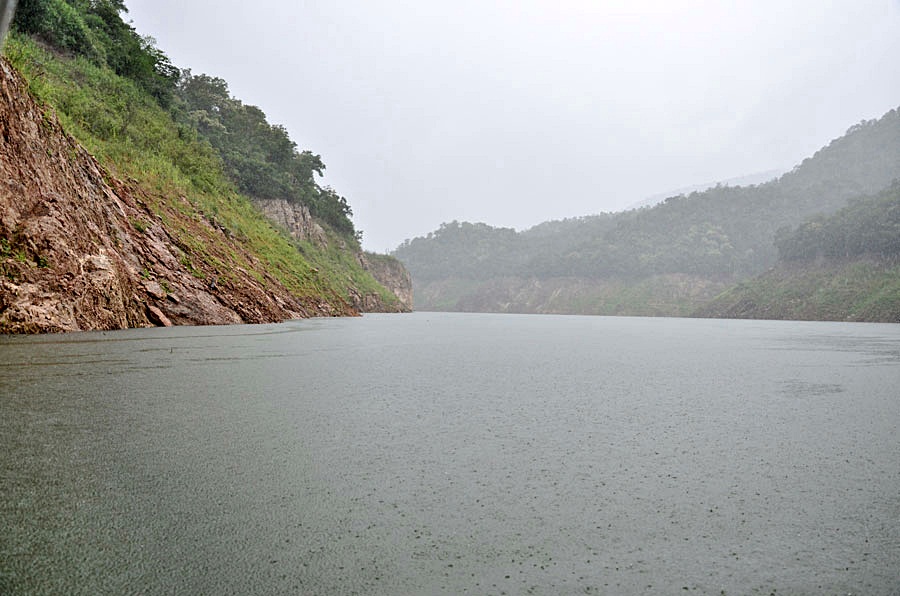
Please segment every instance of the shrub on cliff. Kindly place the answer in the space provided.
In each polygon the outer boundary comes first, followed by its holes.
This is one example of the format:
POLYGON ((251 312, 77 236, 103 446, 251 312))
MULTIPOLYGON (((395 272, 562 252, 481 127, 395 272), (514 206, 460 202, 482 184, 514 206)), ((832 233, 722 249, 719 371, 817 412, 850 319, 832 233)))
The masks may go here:
POLYGON ((99 65, 107 65, 118 74, 134 81, 164 106, 168 106, 171 102, 179 71, 162 51, 157 48, 152 38, 141 36, 120 16, 127 11, 123 0, 19 0, 13 24, 16 30, 39 38, 60 51, 84 57, 99 65))
POLYGON ((321 176, 326 168, 320 156, 309 151, 300 151, 283 126, 270 124, 262 110, 255 106, 245 104, 230 95, 226 80, 204 74, 194 76, 190 70, 184 70, 177 86, 178 105, 175 111, 179 121, 196 129, 200 135, 214 147, 222 158, 229 177, 243 193, 258 199, 281 199, 306 205, 312 214, 348 240, 358 236, 351 219, 352 211, 346 199, 329 187, 321 187, 316 180, 316 176, 321 176))
MULTIPOLYGON (((229 179, 219 153, 192 128, 174 120, 172 111, 165 109, 134 81, 115 74, 107 65, 98 65, 85 57, 68 58, 53 54, 29 37, 14 33, 7 41, 3 53, 28 81, 30 92, 57 115, 63 127, 107 167, 113 176, 127 180, 129 185, 139 185, 148 216, 161 223, 182 252, 181 264, 199 278, 214 273, 220 282, 235 283, 246 272, 261 284, 271 276, 307 304, 331 304, 341 313, 354 295, 378 295, 386 306, 397 301, 362 268, 350 242, 343 242, 329 229, 326 249, 308 243, 299 245, 273 227, 229 179)), ((142 220, 133 226, 138 230, 147 224, 142 220)))

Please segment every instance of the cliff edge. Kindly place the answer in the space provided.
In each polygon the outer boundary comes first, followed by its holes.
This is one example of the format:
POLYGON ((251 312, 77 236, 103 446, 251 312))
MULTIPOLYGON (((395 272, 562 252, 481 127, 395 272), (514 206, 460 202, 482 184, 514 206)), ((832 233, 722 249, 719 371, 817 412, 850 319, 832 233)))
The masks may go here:
POLYGON ((275 279, 241 241, 182 197, 179 201, 163 200, 131 182, 117 179, 63 130, 55 115, 39 106, 29 94, 26 82, 4 58, 0 58, 0 332, 17 333, 112 329, 153 325, 258 323, 313 316, 356 315, 349 302, 332 290, 315 297, 297 297, 275 279))
POLYGON ((391 256, 367 252, 361 252, 358 256, 361 266, 373 276, 377 281, 394 295, 399 303, 395 306, 388 306, 380 303, 372 310, 366 310, 365 312, 387 311, 392 312, 409 312, 413 310, 413 291, 411 275, 404 265, 397 259, 391 256))
MULTIPOLYGON (((361 269, 367 272, 391 294, 386 297, 383 292, 375 291, 351 278, 346 280, 348 296, 353 307, 361 312, 410 312, 413 307, 413 293, 411 277, 403 264, 392 256, 359 251, 354 254, 361 269)), ((328 250, 330 241, 326 232, 313 217, 306 206, 281 199, 254 199, 253 202, 260 212, 295 241, 308 243, 320 250, 328 250)), ((341 240, 336 241, 344 245, 337 247, 343 252, 351 249, 341 240)))

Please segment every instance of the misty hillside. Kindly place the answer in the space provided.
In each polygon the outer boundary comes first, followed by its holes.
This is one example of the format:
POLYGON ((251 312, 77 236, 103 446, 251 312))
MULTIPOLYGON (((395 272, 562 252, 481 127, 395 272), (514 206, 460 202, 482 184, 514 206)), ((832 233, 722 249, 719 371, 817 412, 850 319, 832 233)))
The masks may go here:
POLYGON ((649 196, 642 200, 628 206, 625 210, 637 209, 645 207, 652 207, 670 197, 697 192, 701 192, 719 186, 749 186, 762 184, 776 179, 785 173, 785 169, 773 169, 726 179, 715 182, 689 186, 673 191, 659 193, 649 196))
POLYGON ((855 199, 845 208, 830 216, 815 217, 792 230, 783 230, 776 241, 779 257, 777 265, 759 276, 740 282, 693 314, 706 317, 838 320, 900 322, 900 182, 895 182, 891 187, 874 196, 855 199))
MULTIPOLYGON (((645 311, 638 305, 634 314, 685 314, 731 282, 754 275, 774 265, 779 255, 775 240, 782 231, 817 215, 827 215, 843 208, 852 197, 877 193, 900 177, 900 112, 892 110, 879 119, 861 122, 775 181, 749 187, 720 187, 670 198, 654 207, 545 223, 520 233, 479 224, 452 222, 425 237, 405 241, 394 253, 412 272, 420 308, 501 310, 533 312, 606 312, 610 305, 609 286, 635 288, 656 280, 641 299, 654 304, 645 311), (560 303, 558 299, 576 284, 579 304, 560 303), (557 300, 550 308, 538 288, 553 287, 557 300), (658 295, 659 287, 677 286, 667 297, 658 295), (591 304, 592 293, 608 295, 599 303, 591 304), (607 285, 602 291, 595 286, 601 282, 607 285)), ((631 313, 621 300, 611 300, 616 306, 610 314, 631 313)))

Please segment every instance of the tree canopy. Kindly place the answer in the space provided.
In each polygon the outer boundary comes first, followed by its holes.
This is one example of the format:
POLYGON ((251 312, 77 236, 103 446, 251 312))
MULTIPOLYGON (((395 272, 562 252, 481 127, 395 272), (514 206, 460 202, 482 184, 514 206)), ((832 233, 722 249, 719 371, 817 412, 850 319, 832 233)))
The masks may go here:
POLYGON ((172 114, 180 124, 194 129, 220 155, 227 175, 244 194, 261 199, 281 199, 306 205, 312 214, 339 234, 349 238, 360 238, 351 220, 352 210, 347 200, 332 188, 320 186, 315 177, 322 176, 325 166, 319 155, 307 150, 300 151, 283 126, 270 124, 262 110, 255 106, 245 104, 230 95, 226 81, 204 74, 199 75, 177 68, 157 46, 154 38, 141 36, 122 17, 128 12, 124 0, 19 0, 13 24, 16 31, 36 37, 60 52, 85 58, 98 65, 107 66, 119 75, 132 80, 172 114))
POLYGON ((820 216, 804 223, 793 230, 782 228, 776 239, 780 259, 786 261, 809 260, 821 258, 850 258, 865 255, 884 257, 900 257, 900 182, 895 182, 892 186, 877 195, 853 200, 847 207, 828 217, 820 216))
POLYGON ((323 174, 325 167, 320 156, 309 151, 299 151, 283 126, 269 123, 264 112, 256 106, 248 105, 231 96, 225 80, 204 74, 195 75, 188 69, 181 73, 177 86, 177 95, 179 102, 177 117, 184 123, 196 129, 202 138, 209 142, 222 157, 227 173, 242 192, 252 197, 263 199, 281 199, 306 205, 312 214, 343 235, 357 235, 351 220, 352 211, 346 199, 331 188, 320 186, 315 178, 323 174))
POLYGON ((13 24, 17 31, 38 37, 59 50, 84 57, 98 64, 108 65, 119 75, 133 80, 161 103, 164 107, 169 105, 180 72, 156 45, 154 38, 141 36, 121 16, 128 11, 123 0, 19 0, 13 24))
POLYGON ((861 122, 779 179, 763 184, 745 187, 718 186, 705 191, 672 197, 657 206, 621 213, 547 223, 519 233, 478 224, 445 224, 429 236, 406 241, 393 253, 408 265, 415 280, 429 281, 453 277, 483 279, 511 276, 545 278, 569 276, 591 278, 638 278, 661 274, 683 274, 735 279, 752 275, 771 267, 777 260, 776 234, 780 228, 795 226, 818 214, 828 214, 843 208, 852 197, 879 192, 900 176, 900 113, 893 109, 880 119, 861 122))

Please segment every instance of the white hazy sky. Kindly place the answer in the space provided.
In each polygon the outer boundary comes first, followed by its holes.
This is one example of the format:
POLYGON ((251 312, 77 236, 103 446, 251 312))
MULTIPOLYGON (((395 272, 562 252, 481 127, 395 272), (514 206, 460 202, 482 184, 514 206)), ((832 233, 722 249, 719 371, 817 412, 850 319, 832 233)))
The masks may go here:
POLYGON ((367 249, 383 252, 455 218, 523 229, 542 221, 622 209, 647 195, 776 168, 789 169, 860 120, 875 118, 900 105, 900 0, 521 0, 517 1, 253 0, 125 0, 139 33, 150 34, 178 67, 225 78, 234 96, 265 111, 270 122, 284 125, 298 145, 321 155, 328 169, 323 180, 349 199, 367 249))

